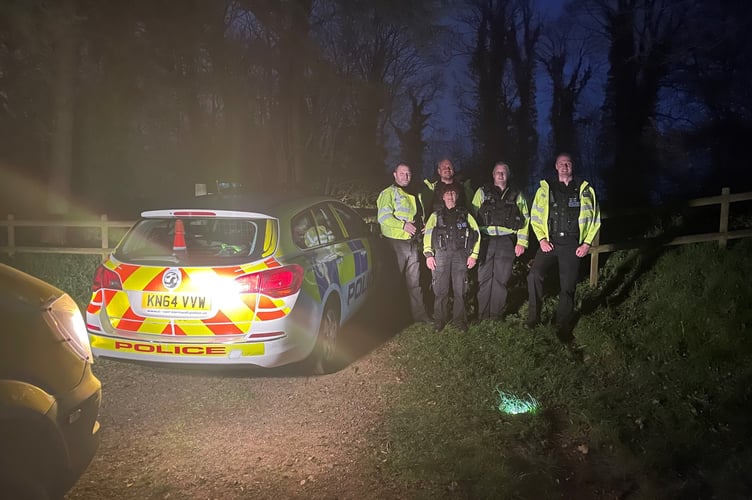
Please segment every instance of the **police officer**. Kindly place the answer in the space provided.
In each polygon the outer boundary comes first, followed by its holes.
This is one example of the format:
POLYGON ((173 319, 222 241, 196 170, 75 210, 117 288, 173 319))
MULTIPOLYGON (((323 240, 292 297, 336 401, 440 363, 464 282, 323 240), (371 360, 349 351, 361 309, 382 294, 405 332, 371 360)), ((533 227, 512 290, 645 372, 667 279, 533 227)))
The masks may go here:
POLYGON ((601 224, 599 207, 596 198, 594 188, 586 181, 573 176, 573 162, 570 154, 562 153, 556 157, 555 166, 558 176, 551 180, 541 180, 531 208, 531 223, 540 245, 527 279, 528 283, 529 303, 527 326, 531 328, 539 324, 545 274, 554 263, 558 262, 560 282, 559 302, 556 315, 556 323, 559 336, 571 334, 574 305, 574 296, 578 276, 580 260, 587 255, 601 224))
POLYGON ((410 304, 410 308, 413 320, 417 322, 431 322, 426 312, 420 285, 420 249, 422 233, 424 229, 424 213, 420 196, 410 190, 411 173, 410 166, 400 162, 393 171, 394 182, 380 193, 377 200, 378 213, 377 217, 383 235, 389 243, 394 253, 398 270, 405 278, 410 304))
POLYGON ((443 207, 443 191, 447 186, 454 185, 459 186, 459 197, 457 203, 459 206, 468 207, 467 201, 469 198, 466 187, 456 176, 451 160, 447 158, 443 158, 438 162, 436 173, 438 177, 435 180, 425 179, 424 182, 426 189, 423 196, 423 201, 426 203, 426 207, 432 212, 437 210, 443 207))
POLYGON ((443 207, 431 214, 427 222, 423 243, 423 248, 427 266, 432 272, 435 298, 434 307, 434 325, 437 330, 442 329, 447 322, 450 284, 453 292, 452 322, 462 331, 467 330, 467 318, 464 300, 466 280, 468 269, 473 268, 477 261, 480 244, 480 235, 477 223, 465 207, 457 204, 461 187, 457 185, 447 185, 443 191, 443 207))
POLYGON ((479 319, 497 320, 502 318, 506 305, 508 290, 507 286, 512 273, 515 258, 521 256, 528 247, 529 214, 526 199, 519 190, 511 187, 509 182, 511 175, 509 167, 505 162, 496 162, 492 171, 493 182, 478 189, 473 198, 472 207, 480 226, 481 238, 480 264, 478 271, 478 279, 479 283, 478 300, 479 319))

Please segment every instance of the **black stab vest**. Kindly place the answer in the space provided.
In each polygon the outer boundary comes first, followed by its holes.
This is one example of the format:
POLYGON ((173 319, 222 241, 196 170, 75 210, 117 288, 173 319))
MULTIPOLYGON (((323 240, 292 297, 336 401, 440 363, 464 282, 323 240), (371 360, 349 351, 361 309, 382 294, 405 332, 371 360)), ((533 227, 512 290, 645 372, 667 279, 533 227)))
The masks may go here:
POLYGON ((522 228, 523 218, 516 201, 519 195, 519 191, 509 187, 502 194, 501 189, 494 185, 485 185, 482 187, 484 195, 484 201, 479 209, 478 214, 481 225, 488 227, 491 226, 499 226, 514 230, 522 228))

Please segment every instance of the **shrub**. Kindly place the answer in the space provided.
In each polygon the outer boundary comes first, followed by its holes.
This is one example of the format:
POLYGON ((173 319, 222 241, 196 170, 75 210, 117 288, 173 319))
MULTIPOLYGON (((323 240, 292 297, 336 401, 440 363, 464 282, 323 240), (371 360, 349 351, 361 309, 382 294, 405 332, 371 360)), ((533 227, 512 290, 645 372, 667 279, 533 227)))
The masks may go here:
POLYGON ((4 255, 0 260, 9 265, 46 281, 66 292, 75 300, 82 309, 86 307, 91 297, 91 282, 96 268, 101 262, 101 257, 97 255, 45 254, 20 253, 13 256, 4 255))

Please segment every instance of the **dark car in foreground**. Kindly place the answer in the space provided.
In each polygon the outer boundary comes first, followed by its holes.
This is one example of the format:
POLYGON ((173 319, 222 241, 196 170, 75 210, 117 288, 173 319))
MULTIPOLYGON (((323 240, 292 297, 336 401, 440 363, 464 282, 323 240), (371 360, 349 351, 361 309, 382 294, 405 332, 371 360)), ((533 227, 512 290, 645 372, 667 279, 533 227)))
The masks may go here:
POLYGON ((92 288, 92 298, 85 315, 94 355, 150 362, 274 367, 307 360, 311 371, 322 375, 339 367, 338 338, 341 325, 366 304, 376 272, 376 238, 359 214, 338 200, 319 196, 298 196, 270 193, 238 193, 197 197, 178 206, 146 211, 120 242, 112 254, 96 272, 92 288))
POLYGON ((101 399, 101 383, 92 373, 91 366, 93 359, 80 309, 70 296, 52 285, 6 265, 0 264, 0 307, 2 348, 0 352, 0 498, 61 498, 91 462, 99 443, 99 428, 98 415, 101 399))

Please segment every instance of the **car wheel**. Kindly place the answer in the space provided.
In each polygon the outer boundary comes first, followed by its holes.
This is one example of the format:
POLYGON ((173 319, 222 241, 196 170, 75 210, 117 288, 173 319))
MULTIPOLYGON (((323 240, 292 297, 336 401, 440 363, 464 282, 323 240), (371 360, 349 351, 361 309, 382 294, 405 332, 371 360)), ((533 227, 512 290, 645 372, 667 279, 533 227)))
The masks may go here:
POLYGON ((52 498, 44 486, 27 474, 21 471, 15 471, 11 472, 7 471, 4 473, 0 474, 0 488, 2 488, 4 498, 12 498, 16 500, 48 500, 52 498))
POLYGON ((310 362, 310 369, 313 374, 320 375, 330 373, 336 370, 337 366, 337 345, 339 330, 339 310, 330 300, 325 307, 313 352, 312 351, 310 362))

